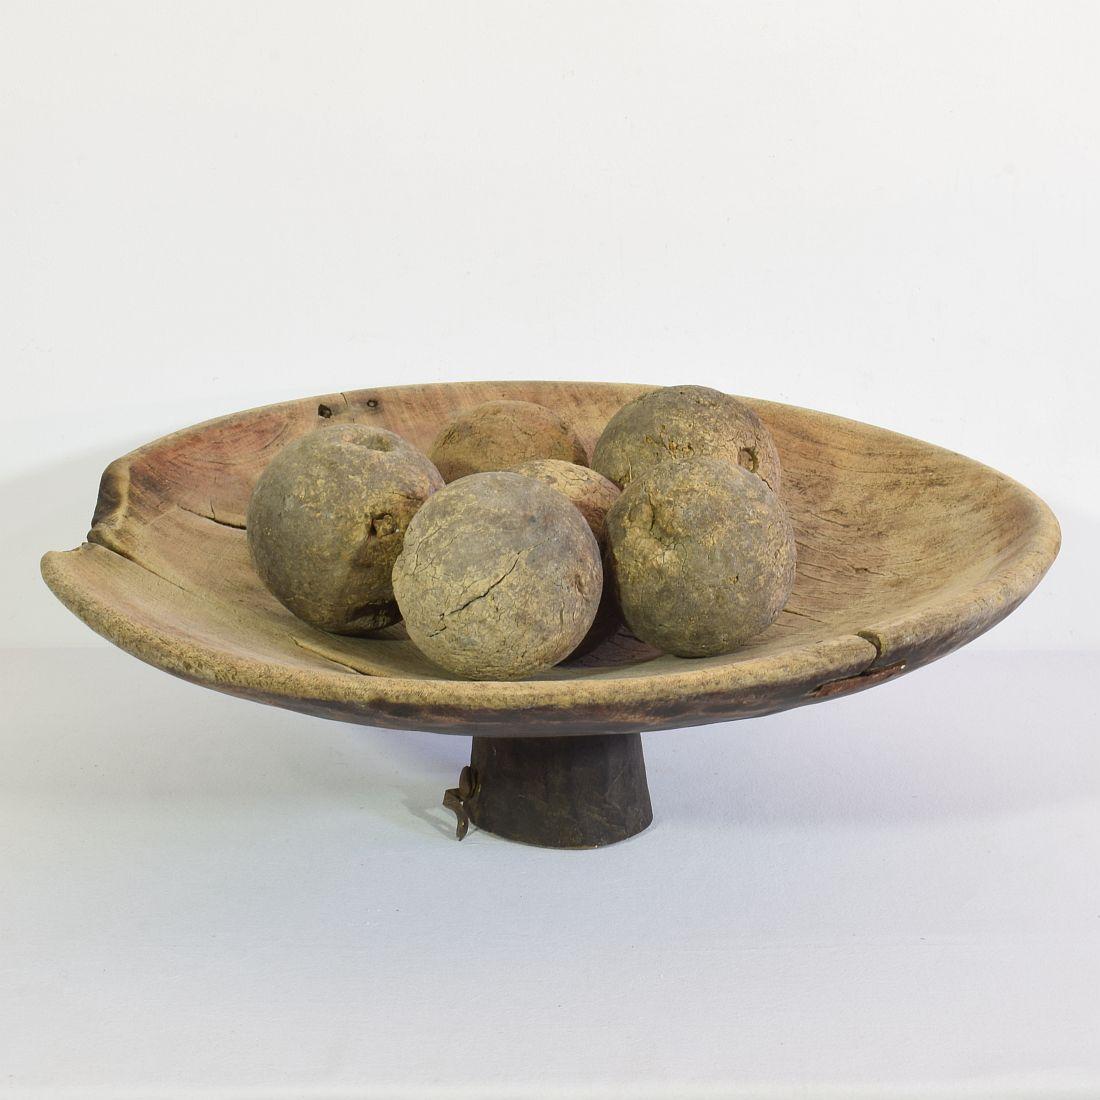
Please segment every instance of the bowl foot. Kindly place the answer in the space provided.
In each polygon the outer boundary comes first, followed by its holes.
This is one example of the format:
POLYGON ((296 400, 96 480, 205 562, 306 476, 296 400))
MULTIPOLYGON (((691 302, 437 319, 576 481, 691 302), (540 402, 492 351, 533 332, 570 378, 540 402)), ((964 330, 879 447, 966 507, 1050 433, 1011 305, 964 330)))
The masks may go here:
POLYGON ((473 737, 470 767, 464 768, 459 786, 446 792, 443 803, 457 814, 459 840, 464 836, 470 822, 485 830, 508 839, 543 847, 574 849, 599 847, 623 840, 644 830, 653 820, 640 733, 566 737, 532 738, 473 737))

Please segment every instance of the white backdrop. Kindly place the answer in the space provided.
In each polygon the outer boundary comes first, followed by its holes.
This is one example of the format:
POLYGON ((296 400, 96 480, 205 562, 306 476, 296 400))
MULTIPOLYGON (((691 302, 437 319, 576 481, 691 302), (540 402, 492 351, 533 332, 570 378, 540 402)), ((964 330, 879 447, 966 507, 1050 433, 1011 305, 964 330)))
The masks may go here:
POLYGON ((1100 1092, 1100 918, 1095 681, 1100 635, 1093 563, 1100 549, 1097 485, 1100 7, 1090 3, 393 3, 8 3, 0 16, 0 421, 0 632, 4 824, 0 854, 0 1092, 268 1095, 481 1095, 761 1093, 1100 1092), (363 731, 263 709, 180 685, 107 648, 54 601, 36 576, 40 552, 82 540, 104 464, 141 442, 197 420, 290 397, 399 382, 522 377, 692 382, 841 413, 936 442, 998 467, 1041 493, 1063 522, 1064 552, 1039 591, 999 628, 947 662, 862 696, 767 720, 647 740, 658 822, 638 840, 588 857, 534 852, 477 835, 455 849, 435 802, 466 751, 458 740, 363 731))

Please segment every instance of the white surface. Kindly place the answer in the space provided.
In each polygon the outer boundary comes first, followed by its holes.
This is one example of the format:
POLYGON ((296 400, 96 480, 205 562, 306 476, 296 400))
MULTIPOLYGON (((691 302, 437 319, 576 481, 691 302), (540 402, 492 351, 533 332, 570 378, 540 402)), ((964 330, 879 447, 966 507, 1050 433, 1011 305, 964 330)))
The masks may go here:
POLYGON ((765 1095, 1100 1094, 1100 813, 1093 685, 1100 662, 1097 364, 1100 7, 1090 4, 8 4, 0 15, 0 515, 0 1020, 0 1094, 138 1095, 765 1095), (110 649, 55 603, 36 576, 39 553, 81 541, 104 464, 138 443, 195 420, 283 398, 393 382, 515 377, 693 381, 846 414, 943 444, 1010 473, 1045 496, 1063 521, 1064 552, 1038 593, 994 632, 943 663, 860 696, 753 723, 650 736, 646 745, 658 822, 643 837, 606 852, 555 855, 472 835, 457 847, 436 804, 465 753, 462 740, 353 729, 226 699, 174 681, 110 649))
POLYGON ((3 861, 0 1063, 15 1096, 81 1085, 89 1094, 265 1096, 827 1095, 1096 1096, 1100 1082, 1100 847, 1094 655, 969 652, 862 695, 757 721, 646 737, 656 823, 636 839, 593 853, 544 852, 473 832, 459 845, 439 796, 456 778, 468 746, 463 738, 363 730, 221 697, 173 680, 112 650, 67 650, 6 653, 19 721, 5 726, 0 744, 0 851, 3 861))

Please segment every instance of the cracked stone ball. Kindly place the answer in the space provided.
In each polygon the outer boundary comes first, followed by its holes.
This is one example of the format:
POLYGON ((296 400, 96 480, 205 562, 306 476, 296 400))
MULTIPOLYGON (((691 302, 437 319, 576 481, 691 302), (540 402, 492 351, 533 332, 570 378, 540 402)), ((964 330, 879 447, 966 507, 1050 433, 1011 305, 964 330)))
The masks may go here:
POLYGON ((781 472, 777 449, 769 432, 752 409, 734 397, 704 386, 675 386, 651 391, 622 406, 607 424, 594 449, 591 466, 623 489, 635 478, 659 463, 710 456, 724 458, 761 477, 774 492, 779 492, 781 472))
POLYGON ((550 667, 569 655, 587 633, 599 606, 603 583, 599 547, 582 514, 560 493, 537 480, 511 472, 487 472, 465 477, 436 492, 409 524, 403 549, 393 568, 393 588, 410 638, 429 659, 449 671, 470 679, 514 680, 550 667))
POLYGON ((684 657, 711 656, 730 652, 772 624, 786 602, 794 583, 796 555, 793 531, 783 505, 763 481, 742 468, 717 457, 662 463, 634 478, 608 513, 609 562, 624 619, 636 636, 665 652, 684 657))
POLYGON ((429 456, 447 483, 472 473, 508 469, 525 460, 537 458, 553 458, 583 465, 587 465, 587 454, 575 431, 564 419, 548 408, 531 402, 499 400, 483 403, 462 413, 436 437, 429 452, 429 456))
POLYGON ((366 634, 397 622, 401 616, 393 594, 391 573, 410 520, 428 497, 444 485, 441 477, 428 459, 396 433, 353 423, 320 428, 284 447, 262 472, 251 495, 247 516, 247 538, 254 565, 263 582, 282 604, 304 621, 334 634, 366 634))

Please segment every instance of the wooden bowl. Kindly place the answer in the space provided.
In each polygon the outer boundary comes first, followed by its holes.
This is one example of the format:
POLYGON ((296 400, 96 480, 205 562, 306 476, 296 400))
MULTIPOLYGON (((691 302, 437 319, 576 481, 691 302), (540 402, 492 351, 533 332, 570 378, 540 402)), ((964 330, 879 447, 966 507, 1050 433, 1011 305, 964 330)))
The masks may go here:
MULTIPOLYGON (((209 688, 310 713, 370 725, 475 735, 474 767, 454 808, 495 831, 544 844, 528 825, 511 828, 499 817, 534 780, 541 784, 537 816, 554 836, 602 844, 648 824, 648 805, 605 839, 577 821, 575 790, 584 752, 597 783, 639 771, 645 791, 639 732, 763 715, 861 690, 945 655, 998 623, 1032 591, 1057 554, 1060 528, 1046 504, 1019 483, 968 458, 892 432, 814 411, 747 398, 775 436, 783 466, 782 495, 796 530, 799 572, 790 601, 773 626, 734 654, 697 660, 664 656, 622 632, 583 657, 523 682, 467 682, 448 675, 425 660, 398 627, 369 640, 328 635, 296 619, 264 589, 250 564, 243 527, 250 490, 277 449, 303 434, 337 422, 365 423, 392 429, 423 449, 460 410, 492 398, 530 399, 568 417, 591 448, 611 413, 648 387, 599 383, 516 382, 446 384, 359 390, 264 407, 209 421, 155 441, 110 464, 103 476, 91 529, 83 546, 43 557, 42 576, 61 601, 99 634, 150 664, 209 688), (546 783, 552 772, 566 787, 546 783)), ((623 792, 605 790, 596 817, 619 799, 638 802, 637 775, 623 792)))

